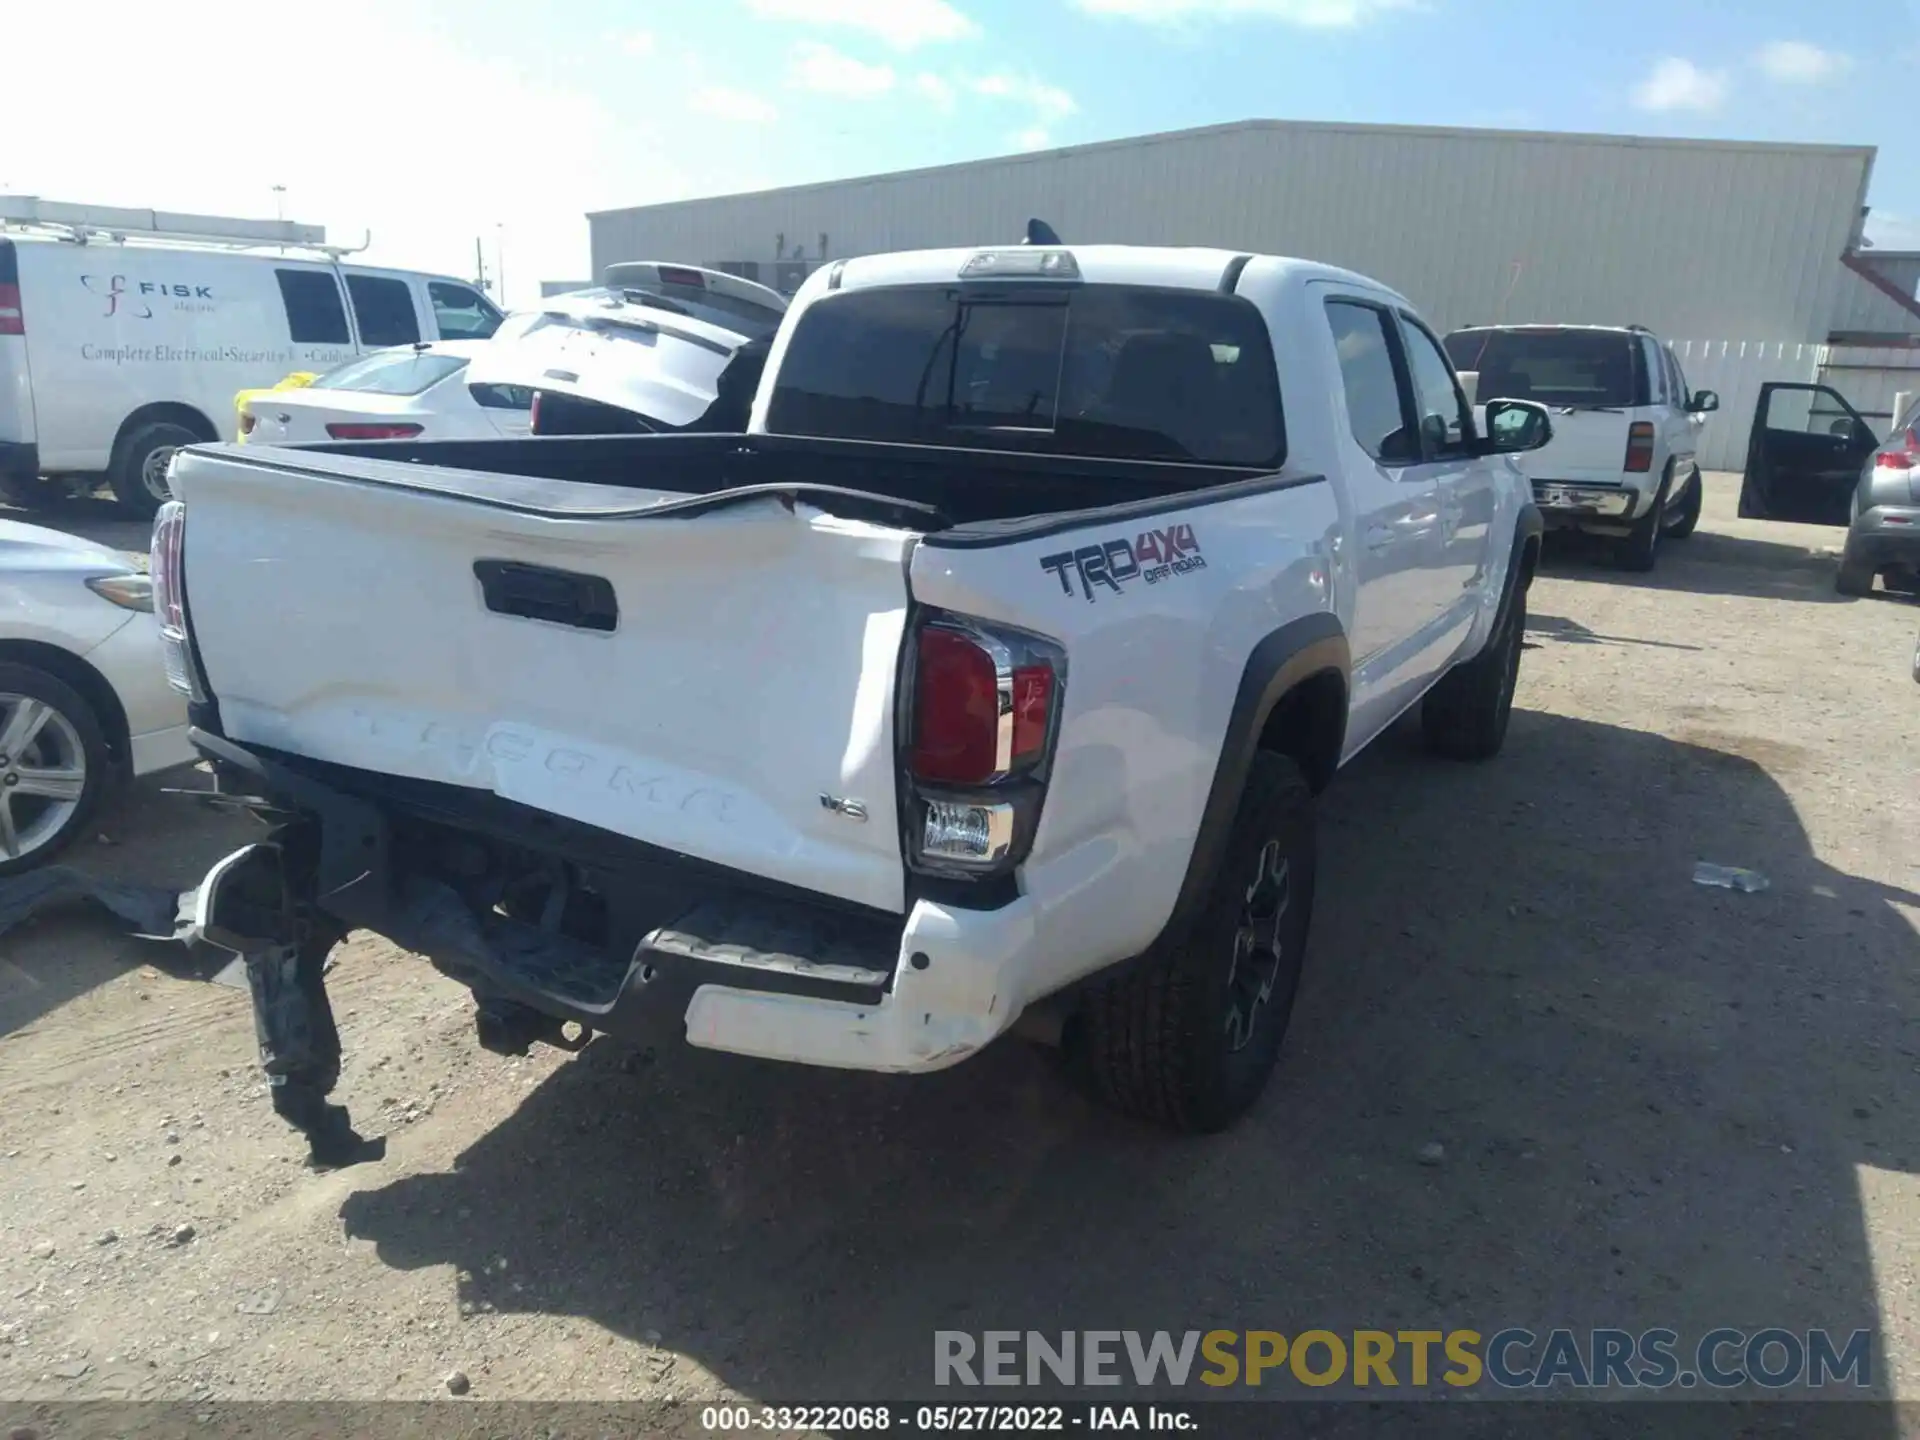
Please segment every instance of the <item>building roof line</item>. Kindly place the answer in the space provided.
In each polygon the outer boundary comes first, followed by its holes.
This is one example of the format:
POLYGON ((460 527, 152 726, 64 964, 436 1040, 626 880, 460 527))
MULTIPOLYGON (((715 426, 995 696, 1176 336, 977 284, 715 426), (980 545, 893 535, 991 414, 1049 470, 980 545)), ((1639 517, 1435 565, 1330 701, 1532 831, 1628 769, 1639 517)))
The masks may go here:
POLYGON ((917 178, 993 167, 1008 168, 1059 158, 1249 132, 1295 132, 1554 143, 1570 143, 1625 148, 1841 156, 1863 158, 1869 175, 1878 150, 1874 146, 1642 136, 1597 133, 1263 119, 1250 119, 888 172, 871 173, 803 184, 696 197, 586 212, 588 219, 637 211, 658 212, 734 199, 756 198, 773 195, 795 196, 844 187, 917 178))

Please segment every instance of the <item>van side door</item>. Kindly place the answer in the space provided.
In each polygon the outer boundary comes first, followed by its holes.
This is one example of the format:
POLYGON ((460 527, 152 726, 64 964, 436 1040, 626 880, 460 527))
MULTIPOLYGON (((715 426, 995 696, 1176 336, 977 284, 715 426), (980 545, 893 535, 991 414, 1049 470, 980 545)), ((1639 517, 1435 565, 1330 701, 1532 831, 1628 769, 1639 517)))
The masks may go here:
POLYGON ((344 294, 336 274, 330 266, 276 264, 274 274, 291 348, 291 361, 286 370, 322 373, 353 357, 356 352, 344 294))
POLYGON ((344 269, 343 276, 352 307, 360 348, 367 350, 419 343, 429 335, 413 287, 407 279, 344 269))

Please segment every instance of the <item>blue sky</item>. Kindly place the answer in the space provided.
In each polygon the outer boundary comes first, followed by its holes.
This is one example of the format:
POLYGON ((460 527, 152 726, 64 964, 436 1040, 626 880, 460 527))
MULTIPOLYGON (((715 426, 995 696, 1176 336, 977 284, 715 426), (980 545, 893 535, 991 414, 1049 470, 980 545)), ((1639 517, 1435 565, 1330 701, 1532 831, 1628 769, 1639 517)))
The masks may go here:
POLYGON ((1822 9, 1799 0, 1614 0, 1604 5, 1518 0, 586 0, 544 8, 507 0, 332 0, 324 7, 259 5, 252 0, 175 0, 159 28, 121 0, 131 42, 103 51, 97 6, 32 6, 9 21, 8 143, 0 149, 0 189, 71 200, 272 215, 280 183, 289 216, 327 224, 336 240, 373 232, 371 259, 472 273, 475 236, 504 255, 509 300, 529 298, 539 278, 581 278, 587 266, 585 210, 889 170, 1255 117, 1877 144, 1872 201, 1879 244, 1920 247, 1920 138, 1899 99, 1920 57, 1920 5, 1910 0, 1852 0, 1822 9))

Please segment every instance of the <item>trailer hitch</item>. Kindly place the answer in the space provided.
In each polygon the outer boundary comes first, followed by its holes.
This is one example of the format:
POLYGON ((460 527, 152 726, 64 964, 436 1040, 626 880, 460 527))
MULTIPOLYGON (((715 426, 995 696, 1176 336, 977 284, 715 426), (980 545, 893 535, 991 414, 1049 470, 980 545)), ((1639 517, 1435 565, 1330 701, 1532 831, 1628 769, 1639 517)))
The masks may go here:
POLYGON ((190 937, 237 954, 244 963, 254 1014, 256 1037, 275 1112, 307 1139, 313 1166, 338 1168, 384 1157, 385 1138, 365 1138, 353 1131, 348 1110, 327 1100, 339 1077, 340 1043, 324 980, 325 957, 345 934, 311 906, 299 903, 288 872, 304 863, 296 835, 248 845, 217 862, 190 900, 190 937))

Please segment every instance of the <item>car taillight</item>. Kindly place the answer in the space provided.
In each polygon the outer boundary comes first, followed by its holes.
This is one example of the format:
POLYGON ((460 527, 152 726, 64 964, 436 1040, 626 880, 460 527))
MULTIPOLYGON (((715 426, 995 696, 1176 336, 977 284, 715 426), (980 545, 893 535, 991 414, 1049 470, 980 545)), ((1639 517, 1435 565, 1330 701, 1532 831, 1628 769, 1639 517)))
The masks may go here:
POLYGON ((24 317, 20 288, 17 283, 0 283, 0 336, 24 336, 24 317))
POLYGON ((1876 453, 1874 462, 1877 467, 1901 470, 1912 470, 1920 467, 1920 426, 1911 426, 1894 436, 1886 448, 1876 453))
POLYGON ((1654 427, 1650 422, 1636 421, 1630 426, 1625 458, 1625 470, 1630 473, 1644 473, 1651 470, 1654 453, 1654 427))
POLYGON ((384 440, 413 438, 421 433, 423 427, 416 423, 379 423, 331 422, 326 425, 327 432, 332 439, 351 441, 384 440))
POLYGON ((659 279, 663 283, 703 289, 707 286, 704 273, 696 269, 663 265, 658 268, 659 279))
POLYGON ((972 874, 1003 870, 1021 859, 1030 843, 1044 791, 1064 677, 1064 656, 1057 646, 1033 636, 944 615, 925 622, 916 635, 906 770, 912 787, 909 843, 917 868, 972 874))
POLYGON ((152 583, 153 608, 160 630, 165 671, 170 686, 198 703, 208 698, 192 657, 187 622, 183 579, 185 507, 180 501, 170 501, 162 505, 156 514, 150 545, 149 571, 152 583))

